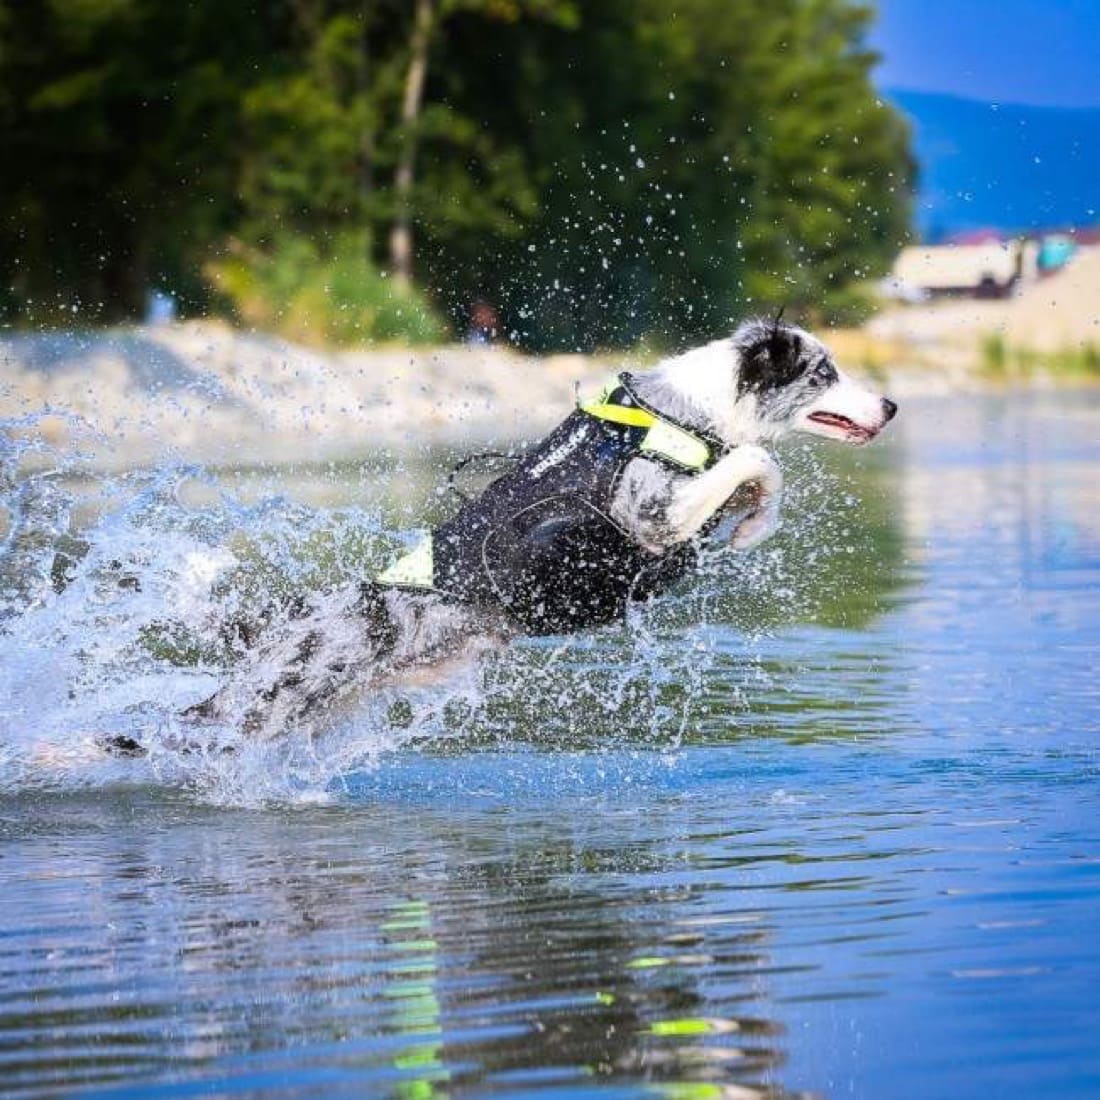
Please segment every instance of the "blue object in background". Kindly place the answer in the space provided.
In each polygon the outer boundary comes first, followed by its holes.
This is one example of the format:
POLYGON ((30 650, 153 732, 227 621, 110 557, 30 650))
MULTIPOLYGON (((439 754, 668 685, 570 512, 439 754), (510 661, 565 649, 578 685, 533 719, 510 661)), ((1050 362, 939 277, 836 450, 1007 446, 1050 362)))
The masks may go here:
POLYGON ((159 288, 147 293, 145 323, 154 326, 169 324, 175 320, 177 313, 177 305, 175 297, 159 288))
POLYGON ((1053 272, 1063 267, 1071 260, 1077 249, 1076 243, 1071 236, 1063 234, 1053 234, 1045 237, 1041 240, 1037 260, 1038 267, 1041 272, 1053 272))

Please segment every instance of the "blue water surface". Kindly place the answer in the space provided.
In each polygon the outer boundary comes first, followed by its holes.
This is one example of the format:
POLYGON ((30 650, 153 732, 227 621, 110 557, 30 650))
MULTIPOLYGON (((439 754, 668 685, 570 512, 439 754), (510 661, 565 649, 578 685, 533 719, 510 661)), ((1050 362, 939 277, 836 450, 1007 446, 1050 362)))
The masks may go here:
POLYGON ((877 450, 837 457, 839 486, 855 502, 797 547, 757 581, 715 596, 687 593, 637 639, 538 643, 503 656, 460 722, 433 726, 337 776, 307 797, 247 806, 148 778, 81 789, 10 783, 0 795, 0 1084, 4 1096, 479 1095, 958 1097, 1098 1096, 1100 1087, 1097 935, 1100 931, 1100 445, 1096 394, 1052 393, 908 401, 892 438, 877 450))

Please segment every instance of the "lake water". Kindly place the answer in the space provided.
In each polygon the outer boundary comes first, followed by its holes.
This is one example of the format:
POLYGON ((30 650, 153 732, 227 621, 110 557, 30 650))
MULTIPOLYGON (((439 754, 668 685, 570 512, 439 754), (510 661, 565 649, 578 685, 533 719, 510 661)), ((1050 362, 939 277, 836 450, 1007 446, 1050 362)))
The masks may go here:
POLYGON ((742 565, 718 555, 705 576, 621 631, 516 646, 461 681, 369 707, 270 779, 256 758, 90 762, 65 759, 65 747, 111 719, 160 729, 178 703, 200 695, 212 674, 207 662, 177 665, 133 638, 164 619, 195 541, 214 547, 233 528, 278 531, 280 550, 344 516, 342 531, 429 510, 429 480, 382 464, 367 477, 349 468, 274 478, 305 505, 265 503, 243 474, 197 488, 185 520, 165 510, 163 488, 75 486, 84 563, 48 585, 41 552, 11 577, 0 654, 0 1085, 4 1096, 377 1095, 423 1098, 464 1094, 707 1097, 1080 1097, 1100 1095, 1100 686, 1100 398, 1095 392, 909 400, 882 445, 856 453, 818 444, 788 451, 787 533, 742 565))

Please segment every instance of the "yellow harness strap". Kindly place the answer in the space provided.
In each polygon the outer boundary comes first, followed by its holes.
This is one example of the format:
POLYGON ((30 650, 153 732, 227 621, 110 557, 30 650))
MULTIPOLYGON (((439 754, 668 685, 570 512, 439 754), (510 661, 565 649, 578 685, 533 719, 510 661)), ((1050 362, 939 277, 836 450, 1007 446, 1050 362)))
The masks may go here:
POLYGON ((702 471, 711 459, 711 447, 699 437, 645 409, 607 403, 607 397, 621 384, 616 377, 604 390, 596 401, 580 404, 581 411, 600 419, 629 426, 648 429, 640 445, 640 451, 662 457, 688 470, 702 471))
MULTIPOLYGON (((689 471, 698 472, 706 468, 712 457, 711 445, 683 428, 643 408, 609 403, 607 399, 622 384, 616 377, 604 390, 597 400, 579 405, 582 411, 598 419, 635 428, 647 429, 639 447, 639 452, 661 457, 689 471)), ((434 585, 434 547, 430 531, 410 550, 377 576, 378 583, 414 590, 431 591, 434 585)))
POLYGON ((641 408, 607 404, 603 400, 581 404, 581 410, 597 418, 634 427, 650 427, 655 423, 657 418, 651 413, 641 408))

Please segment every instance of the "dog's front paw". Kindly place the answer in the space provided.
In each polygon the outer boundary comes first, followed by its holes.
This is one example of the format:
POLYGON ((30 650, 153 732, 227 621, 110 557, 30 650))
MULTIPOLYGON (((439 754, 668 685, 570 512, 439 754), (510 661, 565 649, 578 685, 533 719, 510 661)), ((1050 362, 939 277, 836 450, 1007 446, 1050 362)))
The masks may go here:
POLYGON ((756 444, 744 444, 731 451, 728 460, 737 470, 743 484, 750 483, 757 485, 764 497, 778 494, 782 490, 783 480, 781 468, 773 455, 763 447, 756 444))
POLYGON ((742 480, 730 499, 733 511, 745 513, 744 517, 736 526, 730 538, 730 544, 735 550, 744 551, 756 546, 775 533, 780 523, 780 505, 783 487, 783 477, 779 465, 770 453, 757 445, 747 445, 734 452, 742 464, 742 480))
POLYGON ((737 551, 746 551, 758 545, 773 535, 780 527, 780 516, 778 504, 766 506, 748 516, 735 528, 730 539, 730 546, 737 551))

